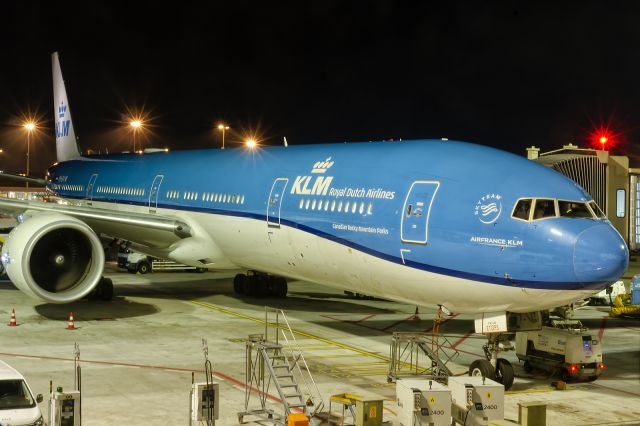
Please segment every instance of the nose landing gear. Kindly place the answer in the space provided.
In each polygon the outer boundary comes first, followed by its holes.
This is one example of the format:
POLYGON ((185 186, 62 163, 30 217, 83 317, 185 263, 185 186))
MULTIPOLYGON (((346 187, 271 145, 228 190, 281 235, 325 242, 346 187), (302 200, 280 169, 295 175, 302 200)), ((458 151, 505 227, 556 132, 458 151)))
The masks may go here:
POLYGON ((473 362, 469 368, 469 376, 482 376, 503 384, 506 390, 510 389, 514 381, 514 369, 510 362, 504 358, 498 358, 499 352, 504 351, 513 350, 514 348, 512 341, 516 336, 512 333, 498 333, 496 334, 490 334, 488 343, 483 346, 486 359, 480 359, 473 362))

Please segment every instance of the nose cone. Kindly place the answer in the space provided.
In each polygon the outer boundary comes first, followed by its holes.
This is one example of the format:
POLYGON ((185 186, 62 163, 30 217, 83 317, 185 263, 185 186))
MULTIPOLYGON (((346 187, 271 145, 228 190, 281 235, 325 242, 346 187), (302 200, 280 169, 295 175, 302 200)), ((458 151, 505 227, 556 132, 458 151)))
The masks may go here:
POLYGON ((595 283, 597 288, 605 287, 596 283, 613 282, 619 279, 628 268, 628 249, 625 242, 614 228, 610 225, 602 224, 587 229, 579 235, 575 244, 574 255, 574 270, 577 280, 584 284, 595 283))

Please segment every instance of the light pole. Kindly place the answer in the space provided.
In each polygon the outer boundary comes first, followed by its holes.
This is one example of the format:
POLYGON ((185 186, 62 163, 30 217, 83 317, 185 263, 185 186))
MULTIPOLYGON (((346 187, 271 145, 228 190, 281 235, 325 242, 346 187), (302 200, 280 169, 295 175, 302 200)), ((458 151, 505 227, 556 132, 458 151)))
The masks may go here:
MULTIPOLYGON (((26 129, 27 133, 27 143, 26 166, 26 176, 29 177, 30 169, 30 143, 31 135, 32 131, 36 129, 36 125, 34 122, 30 121, 25 123, 23 126, 26 129)), ((29 188, 29 183, 30 182, 26 181, 26 188, 29 188)))
POLYGON ((224 124, 219 124, 217 127, 218 129, 222 131, 222 149, 226 148, 225 147, 225 131, 230 129, 230 127, 224 124))
POLYGON ((133 129, 133 153, 136 153, 136 139, 138 130, 142 127, 142 121, 138 119, 135 119, 130 122, 130 125, 133 129))

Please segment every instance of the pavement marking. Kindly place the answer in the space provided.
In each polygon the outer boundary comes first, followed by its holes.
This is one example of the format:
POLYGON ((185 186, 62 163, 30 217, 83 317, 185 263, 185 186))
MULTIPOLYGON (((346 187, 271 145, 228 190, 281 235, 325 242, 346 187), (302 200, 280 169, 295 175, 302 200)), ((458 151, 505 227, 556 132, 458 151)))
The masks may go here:
POLYGON ((463 342, 472 334, 476 331, 474 330, 469 330, 465 335, 460 338, 450 346, 452 347, 450 348, 454 349, 463 342))
POLYGON ((363 355, 357 354, 337 354, 333 355, 306 355, 305 358, 308 359, 322 359, 327 358, 325 359, 334 358, 358 358, 362 356, 363 355))
MULTIPOLYGON (((337 347, 358 353, 362 355, 380 359, 388 362, 389 358, 380 354, 362 349, 349 345, 344 344, 333 340, 321 337, 316 335, 292 328, 291 330, 294 334, 317 340, 337 347)), ((256 322, 261 324, 265 324, 265 320, 247 315, 224 308, 206 303, 192 300, 190 302, 197 305, 241 318, 256 322)), ((271 325, 275 326, 275 323, 268 323, 271 325)), ((279 328, 284 329, 281 325, 279 328)))
MULTIPOLYGON (((205 370, 167 367, 162 366, 114 362, 106 361, 90 360, 80 359, 79 363, 105 365, 127 367, 133 367, 153 369, 157 369, 169 372, 194 373, 205 373, 205 370)), ((0 352, 0 356, 9 356, 27 359, 35 359, 59 361, 73 362, 76 358, 70 358, 46 356, 35 356, 20 354, 0 352)), ((233 383, 239 387, 240 387, 243 392, 248 386, 243 382, 225 374, 214 370, 213 375, 221 380, 225 380, 233 383)), ((282 403, 282 400, 275 396, 255 388, 251 387, 252 391, 264 395, 268 398, 278 403, 282 403)))
POLYGON ((357 326, 362 327, 380 332, 383 332, 389 334, 391 333, 385 330, 386 329, 381 329, 363 324, 358 321, 345 320, 343 319, 333 317, 335 316, 327 315, 319 315, 322 317, 330 319, 336 321, 357 326))
POLYGON ((588 386, 593 386, 602 388, 610 390, 627 394, 636 396, 640 396, 640 393, 633 392, 620 389, 603 385, 595 383, 589 383, 588 386))
POLYGON ((505 391, 504 393, 509 395, 514 394, 520 394, 535 393, 550 392, 554 391, 554 389, 548 388, 541 388, 539 389, 529 389, 523 390, 505 391))
POLYGON ((370 314, 356 321, 353 321, 353 323, 357 323, 365 321, 377 315, 378 314, 370 314))

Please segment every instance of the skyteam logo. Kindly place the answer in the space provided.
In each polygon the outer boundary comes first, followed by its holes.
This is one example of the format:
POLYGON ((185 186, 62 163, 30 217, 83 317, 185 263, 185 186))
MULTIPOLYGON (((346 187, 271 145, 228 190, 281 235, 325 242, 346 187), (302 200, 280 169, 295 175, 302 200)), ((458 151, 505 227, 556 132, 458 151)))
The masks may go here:
POLYGON ((475 206, 474 213, 483 224, 490 224, 496 221, 500 216, 502 209, 501 201, 502 197, 501 195, 492 193, 493 194, 487 194, 480 198, 475 206))
POLYGON ((58 118, 55 123, 56 133, 56 137, 57 139, 68 136, 69 132, 70 124, 70 119, 65 120, 66 115, 68 107, 62 101, 58 109, 58 118))
POLYGON ((329 157, 323 161, 316 162, 312 167, 311 174, 315 174, 318 176, 298 176, 296 177, 291 189, 291 194, 316 195, 326 195, 334 176, 319 176, 316 174, 324 174, 333 166, 334 162, 329 157))

